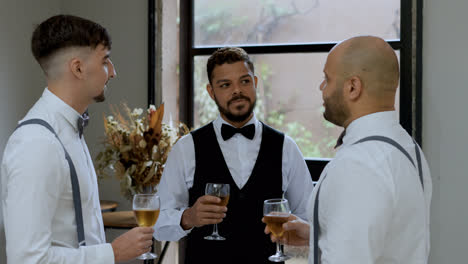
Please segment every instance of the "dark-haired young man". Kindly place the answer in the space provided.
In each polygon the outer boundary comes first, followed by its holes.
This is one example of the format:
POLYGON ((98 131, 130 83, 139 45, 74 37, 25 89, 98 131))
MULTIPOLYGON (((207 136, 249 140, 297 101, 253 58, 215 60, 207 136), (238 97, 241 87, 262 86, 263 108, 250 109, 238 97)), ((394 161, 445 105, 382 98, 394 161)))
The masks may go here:
POLYGON ((1 167, 2 202, 5 228, 7 263, 112 263, 131 259, 149 250, 152 243, 153 228, 135 228, 120 236, 111 243, 106 243, 100 207, 96 174, 88 149, 82 134, 82 129, 86 122, 84 114, 91 103, 103 101, 107 82, 116 75, 114 67, 110 59, 111 40, 105 28, 89 20, 69 15, 58 15, 47 19, 35 28, 32 38, 32 53, 45 73, 48 85, 41 97, 30 110, 10 137, 6 146, 1 167))
POLYGON ((311 178, 302 155, 297 146, 291 138, 257 120, 253 112, 256 100, 257 78, 254 73, 254 66, 247 53, 241 48, 223 48, 214 52, 208 60, 207 69, 209 82, 206 89, 218 107, 220 115, 216 120, 180 139, 170 153, 158 191, 161 197, 162 208, 160 217, 155 227, 155 235, 157 239, 175 241, 187 235, 186 263, 269 263, 268 256, 275 254, 275 246, 263 232, 264 225, 261 221, 263 213, 263 202, 267 199, 284 197, 288 199, 293 212, 305 216, 307 199, 306 194, 313 188, 311 178), (218 205, 220 199, 213 196, 205 195, 205 184, 210 183, 230 183, 230 197, 227 207, 218 205), (204 240, 204 236, 211 234, 213 225, 218 223, 220 234, 227 239, 223 241, 204 240))

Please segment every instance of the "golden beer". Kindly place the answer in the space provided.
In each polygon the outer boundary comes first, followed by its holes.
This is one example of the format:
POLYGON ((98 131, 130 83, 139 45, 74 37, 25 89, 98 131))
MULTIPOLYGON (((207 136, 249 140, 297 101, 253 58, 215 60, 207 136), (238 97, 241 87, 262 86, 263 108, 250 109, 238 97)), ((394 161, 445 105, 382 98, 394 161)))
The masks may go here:
MULTIPOLYGON (((275 237, 281 238, 284 234, 283 224, 288 221, 291 214, 288 201, 287 199, 279 198, 274 199, 269 199, 264 201, 263 209, 263 213, 264 217, 263 220, 267 225, 268 228, 275 237)), ((276 254, 268 257, 268 260, 275 262, 282 262, 290 258, 290 256, 284 254, 278 238, 276 242, 277 246, 276 254)))
POLYGON ((229 199, 229 195, 225 196, 219 196, 219 197, 221 200, 222 201, 218 204, 221 206, 227 206, 229 199))
POLYGON ((289 215, 290 214, 280 214, 276 213, 274 214, 269 214, 264 216, 264 219, 268 227, 271 231, 276 237, 280 237, 283 235, 284 231, 282 225, 288 221, 289 215))
POLYGON ((142 209, 135 209, 134 212, 135 217, 137 222, 140 227, 151 227, 155 225, 159 216, 160 210, 142 209))

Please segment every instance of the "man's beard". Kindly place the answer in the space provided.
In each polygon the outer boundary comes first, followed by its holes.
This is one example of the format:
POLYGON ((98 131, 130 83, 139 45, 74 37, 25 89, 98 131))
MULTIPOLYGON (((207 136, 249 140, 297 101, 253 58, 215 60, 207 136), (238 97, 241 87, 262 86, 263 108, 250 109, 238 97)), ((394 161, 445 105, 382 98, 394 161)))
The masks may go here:
POLYGON ((346 105, 345 106, 342 93, 342 89, 336 89, 332 95, 325 100, 324 98, 324 104, 325 110, 323 114, 324 118, 335 125, 342 126, 349 115, 349 112, 346 105))
POLYGON ((105 97, 105 92, 107 87, 105 87, 101 93, 102 94, 100 94, 97 96, 96 96, 93 98, 95 102, 99 103, 100 102, 104 102, 106 98, 105 97))
POLYGON ((250 104, 250 105, 247 111, 243 114, 237 115, 231 112, 226 108, 220 105, 215 95, 214 99, 220 113, 224 115, 227 119, 233 122, 237 122, 237 123, 245 121, 246 119, 250 117, 256 104, 256 98, 254 98, 253 104, 250 99, 250 98, 247 97, 242 95, 238 95, 230 99, 227 104, 228 107, 234 101, 239 99, 243 99, 247 100, 250 104))

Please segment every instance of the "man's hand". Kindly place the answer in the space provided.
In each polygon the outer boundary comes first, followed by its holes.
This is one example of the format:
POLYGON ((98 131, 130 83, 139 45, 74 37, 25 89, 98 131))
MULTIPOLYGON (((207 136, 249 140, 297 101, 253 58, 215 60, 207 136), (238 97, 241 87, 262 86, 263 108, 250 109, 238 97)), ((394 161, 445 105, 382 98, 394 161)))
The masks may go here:
POLYGON ((221 222, 226 215, 227 207, 218 205, 221 201, 221 199, 217 197, 208 195, 205 195, 198 198, 194 205, 183 212, 181 220, 181 227, 185 230, 206 225, 217 224, 221 222))
MULTIPOLYGON (((287 222, 282 225, 284 230, 283 237, 279 238, 281 243, 286 245, 299 246, 308 246, 309 244, 310 227, 307 222, 292 214, 291 214, 287 222)), ((272 242, 278 241, 278 238, 273 235, 266 225, 264 232, 270 235, 272 242)), ((263 217, 261 222, 265 222, 263 217)))
POLYGON ((133 259, 142 254, 150 251, 152 243, 152 239, 154 230, 150 227, 136 227, 116 238, 111 244, 113 249, 116 262, 123 261, 127 261, 133 259))

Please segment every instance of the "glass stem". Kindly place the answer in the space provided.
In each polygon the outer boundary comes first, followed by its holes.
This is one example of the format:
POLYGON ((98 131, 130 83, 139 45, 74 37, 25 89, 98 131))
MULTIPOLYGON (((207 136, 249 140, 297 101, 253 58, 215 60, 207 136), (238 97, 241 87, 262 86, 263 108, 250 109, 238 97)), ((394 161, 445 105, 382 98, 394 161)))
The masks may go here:
POLYGON ((217 224, 214 224, 213 230, 213 234, 219 235, 218 234, 218 228, 217 224))
POLYGON ((283 255, 282 249, 280 244, 278 240, 276 243, 277 246, 277 250, 276 255, 281 256, 283 255))

